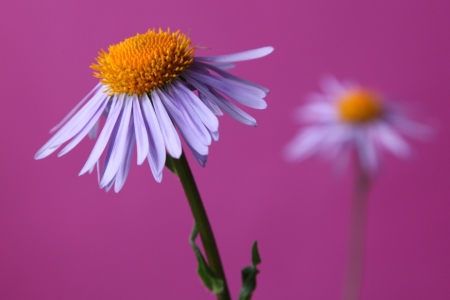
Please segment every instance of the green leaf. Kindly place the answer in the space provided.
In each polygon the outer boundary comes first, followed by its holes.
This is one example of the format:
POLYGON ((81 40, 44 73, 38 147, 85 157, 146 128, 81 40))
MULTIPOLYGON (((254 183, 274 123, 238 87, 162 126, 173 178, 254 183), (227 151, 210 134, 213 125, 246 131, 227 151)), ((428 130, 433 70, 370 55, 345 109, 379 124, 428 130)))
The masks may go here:
POLYGON ((261 263, 261 257, 260 257, 257 245, 257 241, 254 241, 252 248, 252 265, 245 267, 242 271, 242 277, 243 285, 239 295, 239 300, 250 300, 254 291, 256 288, 256 277, 259 271, 256 266, 261 263))
POLYGON ((261 263, 261 258, 258 250, 257 241, 255 241, 252 246, 252 262, 253 266, 255 266, 261 263))
POLYGON ((178 173, 175 167, 173 160, 175 158, 172 158, 168 153, 166 156, 165 166, 173 173, 178 176, 178 173))
POLYGON ((197 272, 205 286, 212 292, 217 295, 221 293, 224 288, 224 284, 223 280, 217 277, 208 265, 205 259, 198 246, 195 242, 195 240, 198 235, 198 230, 196 224, 194 224, 194 228, 192 233, 190 237, 190 243, 195 253, 197 259, 198 265, 197 272))

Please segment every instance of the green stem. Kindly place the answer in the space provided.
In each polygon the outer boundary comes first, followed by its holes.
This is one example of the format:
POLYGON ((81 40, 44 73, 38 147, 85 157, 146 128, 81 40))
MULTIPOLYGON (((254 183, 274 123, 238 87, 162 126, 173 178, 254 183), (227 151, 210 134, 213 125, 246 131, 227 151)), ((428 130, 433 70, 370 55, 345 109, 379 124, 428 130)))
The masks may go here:
POLYGON ((219 300, 231 300, 224 272, 219 253, 211 227, 196 184, 188 163, 183 151, 180 159, 174 159, 168 155, 167 158, 171 163, 179 177, 186 195, 203 244, 208 262, 212 271, 224 282, 224 287, 223 292, 217 295, 219 300))
POLYGON ((370 185, 370 178, 366 171, 363 170, 359 165, 355 181, 354 193, 353 195, 350 220, 350 232, 348 250, 347 267, 342 300, 356 300, 360 298, 364 263, 365 241, 367 209, 367 197, 370 185))

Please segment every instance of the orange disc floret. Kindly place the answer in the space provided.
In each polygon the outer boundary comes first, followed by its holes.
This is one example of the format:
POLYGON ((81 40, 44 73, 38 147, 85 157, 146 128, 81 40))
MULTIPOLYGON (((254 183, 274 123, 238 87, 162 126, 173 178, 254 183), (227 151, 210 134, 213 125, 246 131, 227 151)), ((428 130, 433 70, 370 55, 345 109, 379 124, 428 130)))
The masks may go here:
POLYGON ((362 123, 366 122, 371 121, 379 117, 382 113, 382 104, 379 98, 372 92, 365 90, 354 90, 346 93, 340 100, 338 104, 340 118, 344 121, 351 123, 362 123))
POLYGON ((118 44, 110 46, 107 52, 102 49, 96 59, 97 63, 90 66, 94 70, 94 76, 100 79, 100 82, 107 87, 107 91, 111 95, 125 93, 129 95, 136 94, 139 96, 152 91, 155 87, 159 87, 171 82, 174 78, 178 77, 183 70, 189 67, 193 60, 194 48, 190 48, 191 40, 184 34, 180 34, 178 31, 171 33, 169 28, 166 32, 160 29, 158 32, 154 29, 124 40, 118 44))

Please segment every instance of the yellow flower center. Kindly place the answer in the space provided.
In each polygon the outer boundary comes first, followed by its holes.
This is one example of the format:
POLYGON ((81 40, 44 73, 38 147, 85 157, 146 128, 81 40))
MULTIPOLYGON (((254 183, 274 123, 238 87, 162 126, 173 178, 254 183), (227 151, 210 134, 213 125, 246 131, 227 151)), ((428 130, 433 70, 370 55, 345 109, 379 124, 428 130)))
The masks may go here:
POLYGON ((341 99, 338 105, 338 109, 340 117, 343 121, 351 123, 362 123, 371 121, 379 117, 382 113, 382 105, 378 97, 373 93, 369 91, 363 90, 355 90, 345 94, 341 99))
POLYGON ((163 32, 160 28, 157 33, 154 29, 124 40, 118 44, 110 46, 107 53, 102 49, 96 59, 97 63, 90 66, 94 70, 94 76, 100 79, 100 82, 106 86, 110 95, 124 93, 141 95, 152 91, 155 87, 159 87, 171 82, 175 78, 192 63, 194 48, 190 48, 191 40, 185 34, 181 34, 177 31, 171 34, 169 29, 163 32))

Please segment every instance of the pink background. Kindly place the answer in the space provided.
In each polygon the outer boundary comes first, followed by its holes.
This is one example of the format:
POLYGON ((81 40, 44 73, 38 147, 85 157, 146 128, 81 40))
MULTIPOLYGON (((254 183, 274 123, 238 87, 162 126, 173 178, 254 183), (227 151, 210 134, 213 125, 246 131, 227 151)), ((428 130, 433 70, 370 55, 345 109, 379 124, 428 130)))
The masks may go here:
POLYGON ((233 73, 271 88, 266 111, 245 110, 257 118, 259 126, 255 128, 240 124, 227 116, 220 118, 220 140, 211 147, 208 165, 203 169, 190 160, 219 244, 232 294, 236 297, 240 288, 240 269, 250 263, 250 248, 253 240, 258 239, 263 262, 254 299, 339 299, 343 280, 350 196, 352 180, 350 171, 337 177, 330 166, 316 159, 290 165, 282 159, 282 149, 298 129, 292 118, 292 110, 303 102, 306 93, 318 90, 318 79, 331 72, 341 79, 352 78, 402 100, 437 131, 429 143, 414 143, 415 155, 407 162, 389 157, 370 195, 366 268, 362 299, 450 299, 450 158, 450 101, 450 3, 446 0, 324 1, 263 1, 259 0, 197 1, 111 1, 0 1, 0 83, 1 89, 0 114, 1 155, 0 166, 0 299, 214 299, 201 284, 195 273, 196 261, 188 242, 193 221, 177 178, 165 170, 162 185, 154 181, 148 166, 132 166, 129 178, 120 194, 99 190, 95 175, 77 176, 94 143, 86 139, 63 159, 52 156, 38 162, 32 158, 49 137, 48 132, 96 83, 89 66, 100 49, 153 27, 191 30, 192 44, 212 47, 196 53, 200 55, 225 54, 268 45, 275 46, 275 52, 264 59, 241 63, 233 73))

